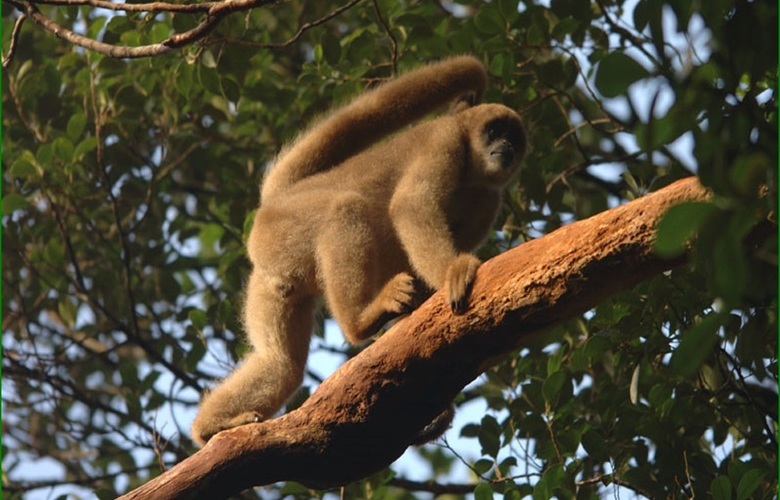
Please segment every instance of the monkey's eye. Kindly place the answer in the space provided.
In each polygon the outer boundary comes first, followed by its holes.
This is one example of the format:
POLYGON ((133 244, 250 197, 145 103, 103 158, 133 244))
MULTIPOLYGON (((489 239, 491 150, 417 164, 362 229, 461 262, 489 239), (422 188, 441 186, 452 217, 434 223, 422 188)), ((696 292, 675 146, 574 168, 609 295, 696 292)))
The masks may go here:
POLYGON ((489 126, 486 131, 486 134, 489 142, 492 142, 500 138, 501 136, 500 130, 496 127, 492 126, 489 126))

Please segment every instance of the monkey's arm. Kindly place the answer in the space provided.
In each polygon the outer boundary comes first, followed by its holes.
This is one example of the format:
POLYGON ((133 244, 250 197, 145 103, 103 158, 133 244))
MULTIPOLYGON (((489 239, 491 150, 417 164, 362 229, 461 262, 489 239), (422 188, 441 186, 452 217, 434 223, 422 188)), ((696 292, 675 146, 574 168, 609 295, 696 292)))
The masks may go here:
POLYGON ((339 109, 304 133, 288 148, 282 152, 264 181, 261 196, 265 198, 278 194, 303 178, 334 167, 392 133, 459 98, 472 94, 476 102, 480 100, 487 83, 487 75, 481 62, 470 56, 458 56, 418 69, 362 94, 349 104, 339 109))
MULTIPOLYGON (((447 211, 452 209, 451 203, 461 174, 455 166, 461 164, 464 153, 461 142, 448 140, 446 145, 423 145, 426 149, 437 153, 435 157, 421 156, 409 170, 399 184, 390 204, 391 219, 412 266, 419 277, 436 290, 444 289, 451 306, 458 313, 465 308, 467 295, 480 261, 471 253, 459 251, 454 240, 447 211)), ((441 133, 439 137, 447 138, 458 137, 454 134, 441 133)))

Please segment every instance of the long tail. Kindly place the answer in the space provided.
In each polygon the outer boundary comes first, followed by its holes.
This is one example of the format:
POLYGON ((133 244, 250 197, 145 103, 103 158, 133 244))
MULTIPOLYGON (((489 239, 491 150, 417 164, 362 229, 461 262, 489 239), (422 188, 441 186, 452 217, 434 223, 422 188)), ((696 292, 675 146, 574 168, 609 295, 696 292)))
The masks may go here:
POLYGON ((487 84, 487 75, 483 65, 476 58, 469 56, 458 56, 420 68, 362 94, 350 103, 334 112, 305 132, 289 147, 282 151, 275 164, 265 178, 261 193, 263 200, 282 192, 302 179, 334 167, 392 133, 457 99, 472 94, 476 101, 480 100, 487 84))

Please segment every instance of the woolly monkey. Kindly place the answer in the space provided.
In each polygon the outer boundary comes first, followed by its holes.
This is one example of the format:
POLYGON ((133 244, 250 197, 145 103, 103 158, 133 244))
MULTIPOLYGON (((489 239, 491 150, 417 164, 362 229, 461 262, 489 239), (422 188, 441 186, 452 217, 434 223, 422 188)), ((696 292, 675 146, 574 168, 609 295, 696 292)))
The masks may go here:
POLYGON ((243 320, 253 349, 237 370, 204 398, 192 428, 193 439, 201 446, 220 430, 272 417, 302 382, 313 326, 316 301, 322 295, 349 343, 359 343, 374 334, 386 321, 413 308, 416 278, 433 290, 443 289, 454 312, 462 312, 467 307, 467 295, 480 262, 471 252, 487 237, 499 209, 502 191, 519 168, 526 151, 526 131, 517 113, 499 104, 462 105, 470 99, 479 102, 488 80, 483 65, 471 56, 459 56, 423 67, 364 93, 314 125, 283 150, 263 181, 261 200, 246 247, 253 267, 246 291, 243 320), (453 112, 400 131, 431 112, 458 101, 453 112))

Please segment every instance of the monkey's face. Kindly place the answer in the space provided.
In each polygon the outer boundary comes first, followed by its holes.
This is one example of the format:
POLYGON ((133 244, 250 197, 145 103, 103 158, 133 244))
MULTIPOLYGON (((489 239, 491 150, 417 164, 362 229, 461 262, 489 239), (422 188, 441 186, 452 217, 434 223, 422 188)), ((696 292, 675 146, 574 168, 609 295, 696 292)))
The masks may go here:
POLYGON ((516 162, 523 159, 525 148, 525 135, 523 131, 514 120, 503 118, 490 121, 486 124, 482 133, 482 138, 485 148, 486 161, 489 169, 499 171, 512 170, 516 162))
POLYGON ((499 186, 505 185, 518 170, 525 156, 527 143, 526 131, 519 116, 513 111, 501 105, 483 105, 471 109, 463 113, 463 125, 469 129, 470 156, 468 176, 475 181, 480 181, 499 186))

